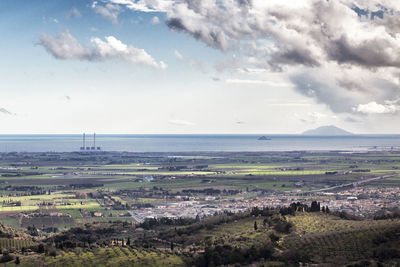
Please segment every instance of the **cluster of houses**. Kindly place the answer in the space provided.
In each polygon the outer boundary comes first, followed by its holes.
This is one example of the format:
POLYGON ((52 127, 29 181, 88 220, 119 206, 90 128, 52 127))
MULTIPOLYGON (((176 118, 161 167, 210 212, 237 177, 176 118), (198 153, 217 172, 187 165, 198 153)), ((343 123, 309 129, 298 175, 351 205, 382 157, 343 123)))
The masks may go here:
POLYGON ((261 207, 282 207, 287 206, 294 202, 310 203, 315 200, 319 201, 324 206, 329 206, 331 211, 345 211, 352 214, 360 216, 364 216, 375 213, 383 209, 391 208, 399 206, 400 202, 400 188, 389 188, 362 187, 345 190, 337 193, 321 193, 317 195, 308 195, 308 196, 292 194, 272 194, 268 196, 255 196, 249 193, 243 192, 242 196, 229 200, 212 197, 199 199, 194 197, 188 197, 189 201, 179 201, 175 203, 161 203, 150 207, 134 210, 130 213, 134 219, 141 222, 149 218, 158 218, 165 217, 172 218, 185 217, 190 218, 210 216, 216 213, 227 212, 235 212, 244 211, 256 206, 261 207))

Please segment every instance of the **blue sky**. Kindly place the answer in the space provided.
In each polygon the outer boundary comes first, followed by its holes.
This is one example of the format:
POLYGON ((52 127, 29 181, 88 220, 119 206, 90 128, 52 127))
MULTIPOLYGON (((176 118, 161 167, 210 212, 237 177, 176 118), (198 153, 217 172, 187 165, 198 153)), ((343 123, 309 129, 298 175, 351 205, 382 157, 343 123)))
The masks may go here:
MULTIPOLYGON (((323 10, 333 16, 336 11, 345 14, 339 21, 326 20, 316 26, 311 24, 321 5, 329 5, 324 1, 288 1, 285 5, 274 0, 267 4, 256 0, 246 6, 238 1, 211 1, 197 2, 181 0, 105 0, 101 1, 63 0, 41 1, 2 0, 0 4, 0 30, 2 37, 0 44, 0 113, 1 133, 76 133, 95 131, 101 133, 236 133, 299 133, 307 129, 332 124, 360 133, 397 133, 393 125, 398 122, 398 98, 397 59, 373 57, 374 51, 381 49, 380 42, 397 52, 396 37, 391 34, 392 26, 385 17, 372 20, 361 17, 352 9, 350 1, 342 0, 323 10), (323 41, 326 24, 336 40, 323 41), (286 11, 286 20, 281 21, 272 14, 286 11), (345 40, 346 50, 333 47, 340 41, 345 40), (360 42, 373 44, 373 48, 360 46, 360 42), (291 23, 301 25, 295 29, 291 23), (316 32, 322 34, 316 39, 316 32)), ((358 5, 367 16, 384 2, 389 10, 398 10, 398 6, 385 1, 359 1, 358 5)))

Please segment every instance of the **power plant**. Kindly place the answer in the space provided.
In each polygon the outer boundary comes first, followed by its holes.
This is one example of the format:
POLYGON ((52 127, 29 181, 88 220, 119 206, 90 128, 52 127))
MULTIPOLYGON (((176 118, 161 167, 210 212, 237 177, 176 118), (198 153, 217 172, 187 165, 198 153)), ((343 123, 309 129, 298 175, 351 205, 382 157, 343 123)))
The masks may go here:
POLYGON ((84 132, 83 135, 83 144, 81 148, 80 146, 80 150, 83 151, 100 151, 101 149, 101 147, 100 146, 96 147, 96 133, 93 134, 93 146, 86 146, 86 136, 84 132))

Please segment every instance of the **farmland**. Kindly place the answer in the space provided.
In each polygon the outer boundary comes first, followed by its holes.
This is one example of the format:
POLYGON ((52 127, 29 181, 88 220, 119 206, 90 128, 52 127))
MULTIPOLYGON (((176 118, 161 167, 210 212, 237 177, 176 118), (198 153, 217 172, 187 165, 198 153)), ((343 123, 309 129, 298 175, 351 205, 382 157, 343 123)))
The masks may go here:
POLYGON ((125 266, 139 266, 143 267, 150 266, 185 266, 181 258, 171 253, 162 253, 150 250, 145 250, 141 249, 139 250, 127 247, 117 247, 110 248, 100 248, 95 250, 87 251, 80 249, 67 252, 62 251, 55 257, 34 258, 32 257, 22 258, 20 266, 26 266, 39 265, 44 262, 47 266, 125 266))
MULTIPOLYGON (((333 262, 339 262, 343 263, 373 257, 371 248, 377 245, 382 237, 394 235, 398 235, 400 228, 400 220, 386 221, 362 221, 342 220, 336 217, 316 214, 312 216, 296 216, 287 219, 294 224, 299 235, 288 237, 284 240, 284 244, 289 248, 299 250, 303 253, 309 255, 314 261, 333 262), (338 259, 337 255, 343 257, 338 259)), ((398 247, 398 243, 394 246, 398 247)), ((394 243, 394 240, 389 241, 394 243)))
MULTIPOLYGON (((260 265, 291 265, 298 261, 314 263, 358 262, 365 258, 373 262, 388 262, 382 255, 378 237, 397 233, 399 222, 400 154, 394 151, 365 153, 320 152, 200 153, 116 153, 112 152, 90 153, 3 153, 0 158, 0 224, 3 228, 0 243, 5 259, 19 257, 20 266, 32 264, 54 266, 151 266, 204 266, 233 264, 228 258, 236 258, 235 262, 245 265, 255 262, 260 265), (309 204, 317 200, 319 212, 299 211, 287 213, 287 207, 294 202, 309 204)), ((397 246, 396 242, 387 237, 388 247, 397 246)))
MULTIPOLYGON (((266 153, 201 153, 195 157, 188 153, 184 155, 175 155, 159 153, 101 153, 97 154, 73 153, 17 153, 3 154, 0 161, 0 221, 2 215, 35 212, 46 214, 57 212, 70 217, 79 222, 102 220, 105 215, 112 220, 120 214, 126 213, 127 207, 142 205, 155 205, 159 203, 177 202, 184 191, 208 192, 210 188, 216 192, 227 190, 234 193, 226 194, 221 198, 226 200, 237 199, 234 195, 246 191, 249 198, 260 192, 271 192, 275 194, 294 194, 361 180, 382 175, 390 175, 390 177, 378 182, 371 182, 372 186, 380 187, 400 185, 400 157, 395 153, 385 153, 341 154, 337 152, 292 152, 266 153), (103 216, 93 217, 94 212, 100 212, 103 216), (131 190, 127 193, 120 193, 124 190, 131 190)), ((3 216, 3 222, 15 225, 15 221, 10 221, 7 216, 3 216)))

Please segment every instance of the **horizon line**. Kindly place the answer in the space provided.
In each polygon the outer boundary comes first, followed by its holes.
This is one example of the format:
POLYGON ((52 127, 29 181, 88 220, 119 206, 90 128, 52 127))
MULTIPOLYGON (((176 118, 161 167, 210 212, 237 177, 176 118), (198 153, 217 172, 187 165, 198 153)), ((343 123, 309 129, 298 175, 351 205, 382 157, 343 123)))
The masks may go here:
POLYGON ((83 132, 79 133, 0 133, 0 136, 11 135, 17 136, 20 135, 62 135, 81 135, 85 134, 89 136, 95 134, 100 136, 109 135, 154 135, 152 136, 170 135, 202 135, 206 136, 209 135, 217 135, 221 136, 226 135, 234 135, 241 136, 239 135, 269 136, 289 135, 298 136, 306 136, 310 137, 315 136, 320 136, 343 137, 357 136, 368 135, 400 135, 400 133, 361 133, 339 134, 331 134, 333 135, 325 134, 314 134, 292 133, 109 133, 87 132, 83 132))

